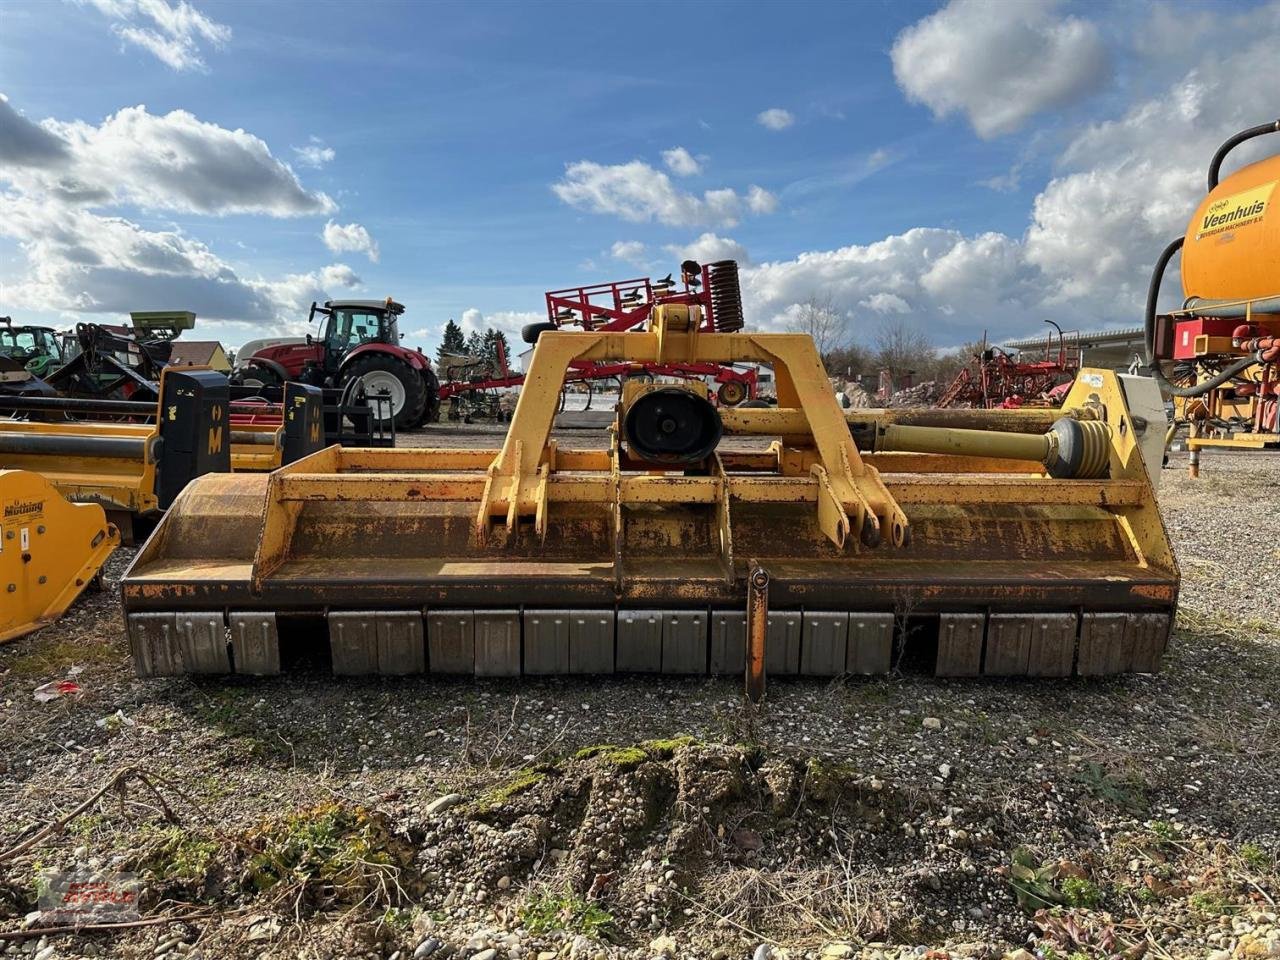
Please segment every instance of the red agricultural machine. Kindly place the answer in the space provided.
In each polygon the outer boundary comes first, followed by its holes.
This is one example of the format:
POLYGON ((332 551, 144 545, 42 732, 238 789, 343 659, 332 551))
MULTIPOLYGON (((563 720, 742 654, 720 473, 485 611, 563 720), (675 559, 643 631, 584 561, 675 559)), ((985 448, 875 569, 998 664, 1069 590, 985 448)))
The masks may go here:
POLYGON ((943 394, 936 405, 940 407, 964 407, 984 409, 1030 406, 1059 406, 1081 366, 1079 349, 1069 346, 1060 327, 1051 320, 1045 320, 1055 329, 1047 337, 1042 360, 1026 360, 997 346, 987 346, 984 338, 982 348, 969 365, 962 369, 943 394))
POLYGON ((366 397, 385 397, 387 402, 379 407, 382 426, 407 429, 435 419, 439 404, 438 382, 429 359, 419 351, 401 347, 397 321, 405 307, 389 298, 384 301, 360 300, 329 301, 322 306, 312 302, 308 323, 320 316, 325 319, 323 333, 317 338, 308 333, 303 342, 285 342, 264 347, 239 360, 238 379, 273 387, 291 380, 318 386, 343 388, 357 379, 366 397))
MULTIPOLYGON (((527 325, 522 330, 523 341, 534 345, 542 333, 575 326, 591 332, 624 332, 644 326, 658 304, 701 306, 704 331, 726 333, 740 330, 744 324, 736 261, 721 261, 703 266, 692 260, 682 262, 679 282, 670 276, 654 282, 649 277, 548 291, 545 296, 548 320, 527 325)), ((578 360, 572 363, 565 379, 565 386, 632 377, 671 377, 691 380, 709 378, 718 385, 716 394, 720 404, 732 407, 755 398, 757 379, 756 369, 709 362, 626 362, 578 360)), ((505 356, 498 360, 503 369, 488 375, 463 377, 441 383, 439 390, 441 403, 524 384, 524 375, 507 371, 505 356)))

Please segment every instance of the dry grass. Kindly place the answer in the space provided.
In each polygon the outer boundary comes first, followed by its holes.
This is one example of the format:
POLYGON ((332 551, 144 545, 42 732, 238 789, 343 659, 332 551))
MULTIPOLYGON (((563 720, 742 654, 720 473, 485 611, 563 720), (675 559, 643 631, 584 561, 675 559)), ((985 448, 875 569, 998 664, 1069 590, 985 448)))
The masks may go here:
POLYGON ((833 846, 828 863, 796 862, 785 867, 762 870, 749 867, 729 868, 704 882, 698 895, 685 898, 711 927, 731 927, 764 942, 800 949, 814 948, 826 942, 872 940, 885 935, 892 923, 891 894, 883 871, 859 862, 854 839, 843 831, 839 836, 832 830, 833 846))

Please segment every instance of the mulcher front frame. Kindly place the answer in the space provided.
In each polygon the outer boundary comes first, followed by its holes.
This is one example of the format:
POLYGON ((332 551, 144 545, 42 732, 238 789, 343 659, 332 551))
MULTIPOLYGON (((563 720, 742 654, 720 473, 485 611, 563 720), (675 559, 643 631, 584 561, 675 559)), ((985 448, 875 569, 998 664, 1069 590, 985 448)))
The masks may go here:
MULTIPOLYGON (((138 673, 274 673, 281 669, 281 635, 302 625, 339 674, 424 672, 514 676, 553 673, 741 673, 746 660, 749 578, 756 569, 768 572, 767 671, 824 675, 886 672, 908 648, 920 648, 937 675, 1083 675, 1157 669, 1177 602, 1178 575, 1120 383, 1110 371, 1083 371, 1067 398, 1063 415, 1101 424, 1103 477, 1057 480, 1038 464, 971 454, 860 452, 809 337, 791 334, 707 332, 695 305, 672 304, 655 311, 647 332, 548 332, 541 335, 505 442, 500 450, 328 448, 265 476, 210 476, 191 484, 140 553, 121 585, 131 648, 138 673), (778 408, 719 410, 725 434, 776 437, 766 448, 738 449, 725 442, 705 462, 677 469, 635 460, 616 430, 609 450, 567 450, 549 438, 560 390, 574 362, 769 363, 777 375, 778 408)), ((980 412, 956 411, 970 427, 980 412)))

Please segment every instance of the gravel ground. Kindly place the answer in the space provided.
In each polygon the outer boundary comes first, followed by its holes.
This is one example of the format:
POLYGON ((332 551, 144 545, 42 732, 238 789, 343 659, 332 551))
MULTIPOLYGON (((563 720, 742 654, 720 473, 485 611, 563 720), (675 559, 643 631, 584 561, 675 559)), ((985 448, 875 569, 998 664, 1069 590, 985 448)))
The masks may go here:
MULTIPOLYGON (((1280 631, 1268 607, 1280 584, 1275 523, 1264 523, 1280 460, 1263 455, 1206 456, 1203 480, 1187 481, 1180 460, 1164 471, 1161 504, 1184 574, 1179 623, 1162 674, 1097 681, 944 681, 912 676, 822 682, 774 681, 763 709, 744 708, 737 681, 659 678, 501 682, 417 678, 337 681, 315 670, 270 680, 135 680, 127 666, 115 586, 133 551, 120 550, 106 569, 107 590, 87 596, 58 624, 0 650, 0 848, 8 850, 118 781, 65 827, 15 855, 0 853, 0 928, 11 933, 33 924, 37 874, 86 864, 140 875, 142 916, 179 918, 132 929, 0 941, 0 949, 25 956, 426 958, 799 957, 1237 958, 1279 956, 1280 742, 1272 719, 1280 699, 1280 631), (32 690, 76 667, 84 695, 37 703, 32 690)), ((444 427, 401 440, 418 445, 501 442, 502 427, 444 427)), ((563 442, 582 446, 591 435, 568 431, 563 442)))

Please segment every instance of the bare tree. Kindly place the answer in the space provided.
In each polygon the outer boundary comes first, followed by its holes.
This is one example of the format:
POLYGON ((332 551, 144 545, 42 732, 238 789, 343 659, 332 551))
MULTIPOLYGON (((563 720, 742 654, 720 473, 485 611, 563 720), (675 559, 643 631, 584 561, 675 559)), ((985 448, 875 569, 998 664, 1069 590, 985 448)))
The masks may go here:
POLYGON ((825 361, 832 352, 846 344, 848 337, 848 317, 836 308, 830 294, 819 295, 815 293, 798 305, 794 315, 787 325, 788 332, 808 334, 813 340, 820 355, 825 361))
POLYGON ((928 377, 942 383, 948 383, 954 379, 961 369, 974 362, 975 358, 980 356, 987 347, 986 341, 971 341, 936 355, 934 362, 934 368, 928 377))
POLYGON ((926 333, 903 319, 885 319, 880 325, 875 336, 876 360, 880 367, 887 369, 896 383, 907 372, 929 373, 936 365, 936 355, 932 342, 926 333))
POLYGON ((833 348, 823 359, 828 373, 833 376, 860 379, 865 376, 874 374, 877 370, 873 354, 864 346, 856 341, 851 340, 844 345, 833 348))

